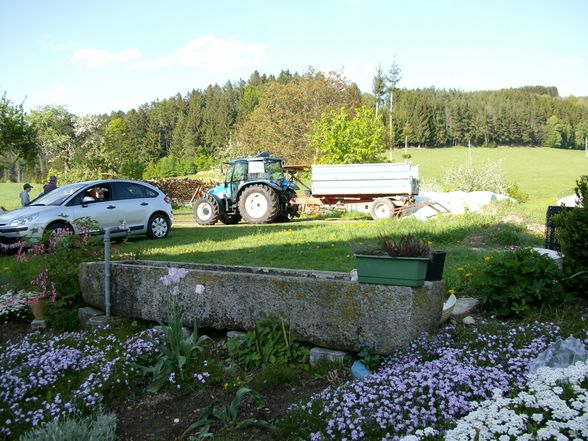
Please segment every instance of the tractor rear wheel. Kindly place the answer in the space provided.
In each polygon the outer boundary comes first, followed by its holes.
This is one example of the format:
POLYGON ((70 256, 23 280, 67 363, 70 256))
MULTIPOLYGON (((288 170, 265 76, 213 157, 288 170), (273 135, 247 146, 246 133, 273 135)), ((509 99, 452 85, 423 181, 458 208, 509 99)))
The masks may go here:
POLYGON ((207 194, 196 200, 193 206, 193 212, 194 218, 199 225, 214 225, 219 219, 219 204, 215 198, 207 194))
POLYGON ((386 198, 376 198, 372 203, 370 207, 370 214, 374 220, 387 219, 391 218, 394 214, 396 206, 390 199, 386 198))
POLYGON ((257 224, 269 223, 276 219, 280 211, 280 204, 278 196, 274 190, 264 185, 252 185, 244 190, 239 199, 239 210, 241 215, 248 223, 257 224))

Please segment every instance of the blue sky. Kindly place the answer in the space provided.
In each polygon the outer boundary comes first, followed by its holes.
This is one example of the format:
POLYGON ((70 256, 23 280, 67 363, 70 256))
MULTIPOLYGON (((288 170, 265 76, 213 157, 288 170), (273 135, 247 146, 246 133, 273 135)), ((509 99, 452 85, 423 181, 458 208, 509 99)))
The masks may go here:
POLYGON ((59 103, 75 114, 100 113, 135 108, 142 104, 213 84, 247 79, 253 71, 277 75, 281 69, 303 72, 310 66, 321 71, 338 71, 365 91, 371 91, 371 80, 379 63, 386 70, 395 59, 403 70, 399 88, 432 87, 470 91, 535 85, 556 86, 562 96, 588 96, 588 0, 437 0, 294 0, 208 0, 179 1, 0 0, 0 87, 14 103, 25 102, 25 109, 59 103))

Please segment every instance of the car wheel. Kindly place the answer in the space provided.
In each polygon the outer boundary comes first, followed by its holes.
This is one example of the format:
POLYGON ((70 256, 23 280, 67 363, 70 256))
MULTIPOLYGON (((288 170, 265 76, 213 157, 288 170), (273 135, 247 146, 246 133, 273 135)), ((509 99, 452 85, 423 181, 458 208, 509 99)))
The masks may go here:
POLYGON ((61 222, 55 222, 48 225, 45 229, 43 236, 46 242, 57 237, 65 232, 72 233, 74 232, 73 228, 68 224, 61 222))
POLYGON ((151 239, 161 239, 165 238, 169 234, 170 226, 170 221, 167 215, 159 213, 155 213, 150 217, 147 228, 147 236, 151 239))

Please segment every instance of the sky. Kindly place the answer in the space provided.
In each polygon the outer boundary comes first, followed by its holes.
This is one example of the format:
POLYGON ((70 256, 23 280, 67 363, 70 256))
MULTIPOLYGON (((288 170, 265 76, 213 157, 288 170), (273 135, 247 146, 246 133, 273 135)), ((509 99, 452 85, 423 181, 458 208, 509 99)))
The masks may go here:
POLYGON ((23 103, 26 111, 47 105, 63 105, 77 115, 127 111, 153 101, 231 81, 247 80, 253 71, 277 75, 282 69, 302 73, 310 67, 325 72, 336 71, 357 84, 363 92, 371 92, 372 80, 378 65, 386 71, 395 60, 402 70, 401 88, 420 88, 431 87, 469 91, 519 87, 530 85, 556 86, 561 96, 588 96, 588 0, 222 0, 70 0, 0 0, 0 92, 15 104, 23 103))

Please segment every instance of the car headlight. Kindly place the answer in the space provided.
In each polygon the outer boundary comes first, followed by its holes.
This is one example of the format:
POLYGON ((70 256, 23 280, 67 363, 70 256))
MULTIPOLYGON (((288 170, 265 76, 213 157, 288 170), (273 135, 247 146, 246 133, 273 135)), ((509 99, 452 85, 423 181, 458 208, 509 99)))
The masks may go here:
POLYGON ((31 223, 36 219, 39 217, 39 213, 34 213, 27 216, 24 216, 16 218, 9 223, 10 226, 23 226, 31 223))

